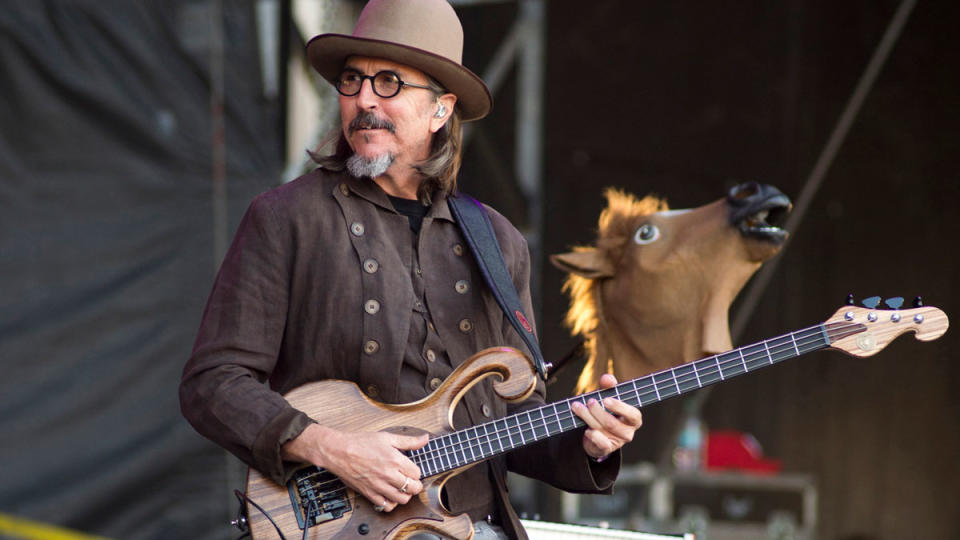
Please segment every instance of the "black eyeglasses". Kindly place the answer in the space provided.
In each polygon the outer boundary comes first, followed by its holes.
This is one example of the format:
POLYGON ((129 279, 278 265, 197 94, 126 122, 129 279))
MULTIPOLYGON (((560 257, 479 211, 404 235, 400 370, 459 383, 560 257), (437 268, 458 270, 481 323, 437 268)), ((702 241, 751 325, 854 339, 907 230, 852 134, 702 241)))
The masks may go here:
POLYGON ((396 96, 404 86, 432 90, 436 90, 429 86, 415 84, 403 81, 398 74, 392 71, 385 70, 372 75, 365 75, 357 71, 348 69, 343 72, 338 79, 335 86, 339 93, 345 96, 356 96, 361 90, 364 80, 369 79, 375 94, 383 98, 390 98, 396 96))

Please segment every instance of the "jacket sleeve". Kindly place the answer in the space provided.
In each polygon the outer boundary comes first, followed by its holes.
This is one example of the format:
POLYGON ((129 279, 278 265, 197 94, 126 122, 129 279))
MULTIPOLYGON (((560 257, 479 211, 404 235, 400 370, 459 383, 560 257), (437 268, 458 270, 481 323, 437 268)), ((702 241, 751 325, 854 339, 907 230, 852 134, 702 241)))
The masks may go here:
POLYGON ((229 450, 245 462, 280 484, 286 480, 280 452, 281 445, 297 436, 311 421, 306 415, 292 408, 282 396, 265 384, 276 366, 286 319, 292 250, 286 244, 290 236, 289 227, 275 218, 268 195, 260 195, 250 206, 241 223, 216 279, 204 313, 192 354, 184 369, 180 386, 180 400, 182 413, 198 432, 229 450))
MULTIPOLYGON (((619 472, 621 461, 621 451, 616 451, 599 464, 591 460, 583 448, 582 439, 584 429, 581 428, 507 454, 507 470, 542 481, 565 491, 583 493, 609 493, 619 472)), ((512 226, 504 225, 507 220, 492 210, 491 216, 503 253, 528 320, 535 328, 529 280, 530 272, 530 256, 526 241, 512 226)), ((507 414, 513 414, 545 405, 545 384, 539 379, 535 392, 526 400, 518 404, 508 404, 507 414)), ((529 355, 527 348, 508 319, 504 317, 503 335, 511 346, 529 355)))

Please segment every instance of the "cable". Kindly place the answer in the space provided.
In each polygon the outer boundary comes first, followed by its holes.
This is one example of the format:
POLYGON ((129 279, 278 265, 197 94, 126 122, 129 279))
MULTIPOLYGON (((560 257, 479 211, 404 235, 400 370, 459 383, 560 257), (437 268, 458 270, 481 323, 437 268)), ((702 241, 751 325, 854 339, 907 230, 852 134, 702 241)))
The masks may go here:
MULTIPOLYGON (((244 494, 238 490, 234 490, 235 496, 239 499, 241 503, 245 502, 250 504, 266 517, 275 528, 281 540, 286 540, 286 539, 278 525, 268 513, 260 506, 244 494)), ((304 531, 305 536, 307 528, 305 524, 304 531)))

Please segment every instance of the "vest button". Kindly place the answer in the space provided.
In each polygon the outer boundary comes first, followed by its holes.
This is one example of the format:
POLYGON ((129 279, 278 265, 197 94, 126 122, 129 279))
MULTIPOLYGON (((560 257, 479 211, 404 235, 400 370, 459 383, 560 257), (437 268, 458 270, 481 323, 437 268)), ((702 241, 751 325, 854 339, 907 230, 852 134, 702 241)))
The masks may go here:
POLYGON ((429 385, 429 386, 431 390, 435 390, 439 388, 443 382, 442 379, 435 377, 430 380, 429 385))
POLYGON ((374 340, 367 340, 364 345, 364 352, 369 355, 375 354, 379 349, 379 343, 374 340))
POLYGON ((468 281, 464 280, 456 281, 455 289, 458 293, 462 294, 466 294, 469 290, 469 285, 468 281))
POLYGON ((491 416, 491 410, 488 404, 484 403, 481 408, 481 411, 484 417, 489 417, 491 416))
POLYGON ((367 259, 363 262, 363 267, 364 271, 370 274, 377 272, 379 268, 379 264, 377 260, 371 258, 367 259))
POLYGON ((358 237, 363 236, 365 229, 362 223, 358 222, 353 222, 350 227, 350 230, 352 234, 358 237))
POLYGON ((364 304, 364 308, 367 313, 373 315, 379 312, 380 308, 380 303, 374 299, 370 299, 364 304))
POLYGON ((473 327, 472 322, 468 319, 464 319, 459 322, 459 330, 463 333, 469 333, 473 327))
POLYGON ((436 359, 436 354, 432 349, 428 349, 426 352, 426 359, 431 362, 434 362, 436 359))
POLYGON ((349 189, 346 183, 343 183, 339 184, 339 189, 342 194, 343 195, 349 197, 349 189))
POLYGON ((371 384, 367 387, 366 392, 369 397, 377 397, 378 393, 378 389, 376 386, 371 384))
POLYGON ((462 256, 464 252, 464 249, 462 245, 458 243, 454 245, 452 249, 453 249, 454 254, 458 256, 462 256))

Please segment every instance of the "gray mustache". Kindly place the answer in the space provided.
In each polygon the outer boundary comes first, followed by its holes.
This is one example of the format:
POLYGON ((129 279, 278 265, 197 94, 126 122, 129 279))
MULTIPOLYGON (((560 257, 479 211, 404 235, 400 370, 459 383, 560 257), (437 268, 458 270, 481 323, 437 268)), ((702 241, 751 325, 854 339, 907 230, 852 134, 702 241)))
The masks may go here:
POLYGON ((395 127, 390 121, 379 118, 371 112, 367 111, 359 114, 349 123, 348 130, 351 135, 358 129, 386 129, 391 133, 395 133, 395 127))

